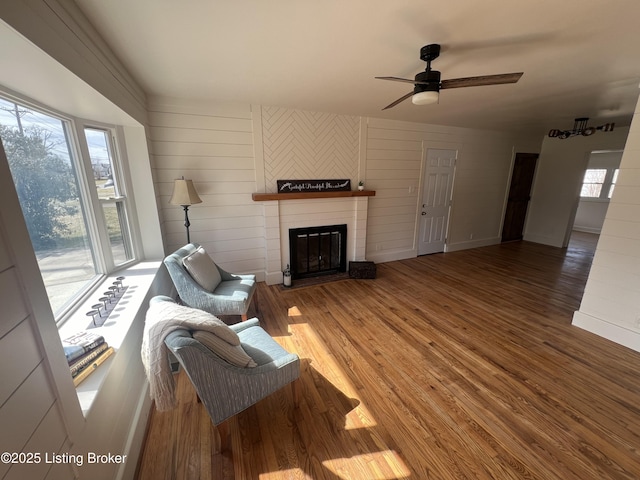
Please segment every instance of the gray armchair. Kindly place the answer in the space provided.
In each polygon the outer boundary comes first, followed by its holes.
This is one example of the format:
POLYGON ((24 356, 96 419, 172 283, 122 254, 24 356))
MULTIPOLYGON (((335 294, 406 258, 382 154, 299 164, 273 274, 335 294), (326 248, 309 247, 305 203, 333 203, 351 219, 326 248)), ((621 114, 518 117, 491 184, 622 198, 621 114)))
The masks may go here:
POLYGON ((242 320, 246 320, 248 310, 256 289, 256 275, 238 275, 227 272, 214 263, 198 243, 190 243, 165 258, 164 262, 172 279, 178 294, 185 305, 203 310, 216 315, 240 315, 242 320))
MULTIPOLYGON (((238 334, 243 349, 253 360, 257 366, 253 367, 243 367, 235 366, 223 359, 193 337, 190 331, 183 329, 175 330, 166 337, 165 343, 184 369, 195 389, 200 400, 205 407, 214 425, 218 426, 229 418, 251 406, 267 396, 293 382, 293 396, 294 404, 298 403, 298 395, 294 381, 300 377, 300 360, 298 355, 287 352, 260 326, 257 317, 228 327, 238 334)), ((223 428, 220 434, 224 444, 229 432, 223 428)), ((168 297, 156 297, 151 301, 173 301, 168 297)))

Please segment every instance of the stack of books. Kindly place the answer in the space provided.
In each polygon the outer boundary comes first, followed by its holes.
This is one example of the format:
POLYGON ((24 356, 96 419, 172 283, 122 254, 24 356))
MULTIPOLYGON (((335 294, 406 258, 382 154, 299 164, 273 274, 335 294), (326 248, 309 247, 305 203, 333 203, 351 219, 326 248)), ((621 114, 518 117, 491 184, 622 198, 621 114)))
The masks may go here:
POLYGON ((103 336, 98 334, 86 331, 81 331, 63 340, 62 342, 65 354, 75 386, 77 386, 93 372, 102 363, 114 352, 113 348, 108 346, 103 336))

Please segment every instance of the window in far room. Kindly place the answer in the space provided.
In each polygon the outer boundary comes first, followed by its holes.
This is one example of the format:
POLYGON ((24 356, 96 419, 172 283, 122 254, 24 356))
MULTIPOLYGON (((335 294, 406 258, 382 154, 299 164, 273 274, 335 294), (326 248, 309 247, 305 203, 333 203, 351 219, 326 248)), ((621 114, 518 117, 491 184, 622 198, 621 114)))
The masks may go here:
POLYGON ((128 218, 128 202, 117 154, 117 139, 113 128, 88 124, 72 117, 31 105, 26 100, 0 96, 0 134, 29 234, 51 306, 57 321, 61 321, 94 285, 110 273, 134 260, 134 255, 128 218))
POLYGON ((618 168, 591 168, 586 170, 584 177, 580 195, 583 199, 587 198, 596 199, 610 199, 613 192, 618 174, 618 168))

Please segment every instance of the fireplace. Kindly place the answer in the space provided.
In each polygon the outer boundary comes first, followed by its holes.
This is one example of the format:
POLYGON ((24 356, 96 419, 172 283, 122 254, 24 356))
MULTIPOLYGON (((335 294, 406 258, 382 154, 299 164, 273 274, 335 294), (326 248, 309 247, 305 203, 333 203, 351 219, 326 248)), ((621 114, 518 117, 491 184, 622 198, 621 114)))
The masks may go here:
POLYGON ((346 271, 347 234, 347 224, 338 225, 322 226, 289 229, 289 241, 292 279, 298 279, 327 274, 332 274, 346 271))

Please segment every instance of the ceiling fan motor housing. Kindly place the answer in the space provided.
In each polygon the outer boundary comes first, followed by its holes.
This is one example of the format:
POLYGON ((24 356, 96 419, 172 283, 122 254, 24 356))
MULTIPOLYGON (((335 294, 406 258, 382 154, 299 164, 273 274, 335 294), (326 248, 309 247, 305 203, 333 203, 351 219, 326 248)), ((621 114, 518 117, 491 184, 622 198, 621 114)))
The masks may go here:
POLYGON ((420 53, 420 59, 426 62, 430 62, 435 59, 439 57, 440 53, 440 44, 431 44, 425 46, 421 48, 420 53))
POLYGON ((415 82, 429 82, 425 84, 422 83, 414 85, 414 94, 427 91, 433 91, 438 92, 440 89, 440 81, 441 73, 438 71, 434 71, 431 70, 427 71, 418 73, 415 77, 415 82))

